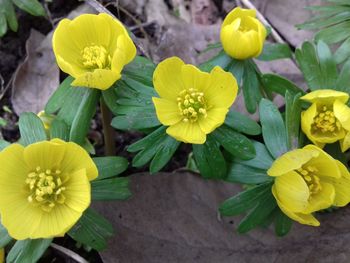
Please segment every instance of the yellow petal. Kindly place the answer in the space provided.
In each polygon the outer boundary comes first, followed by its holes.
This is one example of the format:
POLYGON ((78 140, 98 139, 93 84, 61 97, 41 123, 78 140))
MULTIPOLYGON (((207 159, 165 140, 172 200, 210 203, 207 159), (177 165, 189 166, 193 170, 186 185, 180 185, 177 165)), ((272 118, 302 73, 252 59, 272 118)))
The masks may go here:
POLYGON ((316 194, 312 195, 309 199, 309 205, 303 212, 308 214, 314 212, 322 210, 331 207, 334 202, 335 194, 335 190, 333 185, 329 183, 324 182, 320 182, 320 184, 322 188, 322 190, 316 194))
MULTIPOLYGON (((23 154, 24 150, 24 146, 17 144, 12 144, 5 148, 0 154, 0 194, 9 191, 13 191, 16 193, 19 185, 23 184, 28 174, 29 170, 26 163, 25 163, 23 154), (12 184, 14 188, 10 187, 12 184)), ((1 197, 0 200, 1 203, 1 197)))
POLYGON ((152 99, 155 106, 157 117, 160 122, 164 125, 168 125, 167 126, 176 124, 182 120, 182 116, 179 111, 178 105, 175 102, 164 99, 153 97, 152 99))
POLYGON ((82 169, 69 174, 69 179, 65 185, 66 189, 64 192, 65 200, 64 206, 65 205, 69 207, 77 212, 83 212, 90 204, 91 199, 90 194, 90 184, 86 174, 86 169, 82 169))
POLYGON ((167 128, 166 132, 177 140, 180 141, 187 143, 197 144, 201 144, 205 143, 206 139, 206 135, 201 129, 198 123, 185 122, 181 121, 181 122, 167 128))
POLYGON ((205 118, 201 116, 198 121, 200 127, 205 134, 209 134, 210 133, 218 127, 222 125, 228 112, 228 108, 213 108, 207 112, 207 117, 205 118))
POLYGON ((117 47, 113 50, 115 50, 112 58, 112 71, 120 73, 125 65, 132 61, 136 55, 136 48, 133 42, 129 36, 127 35, 120 35, 117 39, 117 47))
POLYGON ((79 145, 72 142, 67 142, 65 148, 66 146, 66 151, 64 156, 61 162, 61 166, 60 167, 63 173, 65 173, 65 172, 69 174, 73 173, 82 169, 86 169, 86 174, 89 180, 93 180, 98 177, 98 172, 97 168, 95 164, 87 152, 81 147, 79 145))
POLYGON ((319 152, 315 150, 300 149, 296 149, 294 150, 286 153, 281 156, 275 160, 271 167, 267 172, 268 176, 273 176, 275 177, 283 175, 291 171, 296 170, 302 167, 302 165, 306 164, 308 162, 313 158, 317 157, 319 154, 319 152))
POLYGON ((333 105, 333 111, 335 116, 340 122, 343 128, 349 131, 350 129, 350 108, 344 103, 336 99, 333 105))
POLYGON ((314 150, 319 152, 318 156, 310 160, 308 163, 309 166, 313 166, 317 168, 317 175, 321 177, 325 176, 326 177, 331 177, 340 178, 341 176, 340 172, 336 163, 334 159, 328 154, 321 149, 314 145, 308 145, 303 148, 303 149, 314 150))
POLYGON ((206 100, 208 109, 213 108, 227 108, 231 107, 237 96, 238 88, 236 79, 232 75, 232 74, 224 71, 220 67, 216 66, 210 73, 210 82, 206 89, 203 90, 205 99, 206 100))
POLYGON ((312 142, 320 147, 322 147, 325 145, 319 145, 317 141, 317 138, 311 133, 312 125, 312 124, 317 113, 317 107, 316 103, 313 103, 305 112, 304 110, 301 114, 301 126, 302 130, 304 133, 312 142))
POLYGON ((176 57, 172 57, 166 59, 159 63, 154 72, 153 79, 154 86, 157 92, 161 97, 169 100, 176 101, 177 97, 181 91, 185 89, 184 84, 182 78, 182 67, 184 63, 180 58, 176 57))
POLYGON ((340 140, 341 151, 343 152, 347 151, 350 147, 350 132, 347 132, 343 139, 340 140))
POLYGON ((295 212, 300 212, 305 210, 308 205, 309 189, 303 178, 297 173, 293 171, 290 171, 282 176, 276 177, 274 185, 276 195, 280 201, 283 205, 285 207, 289 210, 295 212))
POLYGON ((210 76, 209 73, 200 71, 198 68, 192 65, 188 64, 187 64, 183 66, 182 67, 182 77, 184 85, 186 89, 194 88, 200 90, 198 91, 205 90, 209 83, 210 76))
POLYGON ((311 102, 312 103, 316 102, 322 104, 333 104, 334 100, 338 100, 343 103, 347 102, 350 96, 346 93, 329 89, 323 89, 321 90, 316 90, 305 95, 300 98, 300 99, 311 102))
POLYGON ((335 190, 335 196, 333 205, 340 207, 346 206, 350 201, 350 175, 348 170, 345 166, 345 165, 340 162, 337 159, 336 162, 341 174, 341 178, 327 178, 326 181, 334 186, 335 190))
POLYGON ((251 17, 255 17, 256 15, 256 10, 254 9, 243 9, 239 7, 235 7, 230 13, 228 13, 224 20, 222 24, 222 27, 232 23, 235 19, 239 18, 243 18, 248 16, 251 17))
POLYGON ((278 205, 284 214, 285 214, 290 218, 302 224, 314 226, 319 226, 320 224, 318 220, 311 214, 308 214, 296 213, 289 210, 280 202, 276 196, 274 185, 272 189, 273 194, 275 197, 278 205))
POLYGON ((59 167, 65 153, 66 149, 65 145, 47 141, 43 141, 41 142, 35 143, 28 146, 24 149, 24 159, 27 165, 32 171, 39 167, 43 170, 49 169, 53 169, 59 167))
POLYGON ((109 88, 121 77, 120 73, 107 69, 96 69, 92 72, 85 72, 84 74, 80 75, 73 81, 71 85, 74 86, 78 86, 85 87, 94 88, 102 90, 105 90, 109 88))

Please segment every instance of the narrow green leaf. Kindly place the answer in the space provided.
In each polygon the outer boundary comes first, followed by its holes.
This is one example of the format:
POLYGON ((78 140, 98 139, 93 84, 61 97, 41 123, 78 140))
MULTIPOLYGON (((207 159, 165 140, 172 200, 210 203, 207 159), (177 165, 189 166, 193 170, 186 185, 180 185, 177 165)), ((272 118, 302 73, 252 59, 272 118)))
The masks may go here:
POLYGON ((260 89, 260 85, 258 77, 257 72, 256 72, 251 60, 245 60, 245 65, 243 77, 243 94, 246 108, 249 113, 255 113, 256 111, 257 105, 261 99, 262 95, 260 89))
POLYGON ((22 141, 24 145, 28 145, 37 142, 47 140, 45 129, 43 124, 41 120, 38 116, 33 113, 27 112, 28 113, 23 113, 20 115, 19 122, 19 128, 21 136, 22 141))
POLYGON ((56 138, 63 139, 61 140, 68 141, 69 139, 69 128, 67 124, 63 121, 56 118, 56 119, 53 120, 50 126, 50 137, 51 139, 56 138))
POLYGON ((102 93, 103 99, 110 111, 115 115, 117 115, 118 114, 117 109, 117 100, 118 98, 116 93, 115 90, 114 86, 106 90, 102 91, 102 93))
POLYGON ((70 132, 70 140, 80 145, 84 144, 85 139, 90 127, 91 121, 96 111, 96 107, 99 99, 100 93, 97 89, 88 89, 83 98, 77 111, 75 118, 74 118, 70 132))
POLYGON ((134 60, 123 68, 123 75, 149 86, 153 87, 153 73, 155 69, 155 64, 150 60, 144 57, 138 56, 136 56, 134 60))
POLYGON ((264 74, 262 77, 262 81, 265 88, 272 92, 274 92, 279 94, 283 96, 285 95, 286 91, 288 91, 292 93, 301 93, 305 94, 305 92, 295 84, 287 79, 281 76, 273 74, 264 74))
POLYGON ((232 58, 230 59, 232 60, 231 62, 227 68, 226 70, 232 73, 236 79, 238 86, 240 86, 242 81, 242 78, 244 74, 245 66, 245 62, 241 60, 236 60, 232 58))
POLYGON ((349 60, 350 54, 350 38, 348 38, 348 39, 341 44, 341 45, 336 51, 334 55, 334 58, 337 64, 339 64, 345 62, 348 58, 349 60))
POLYGON ((107 239, 113 236, 114 233, 112 225, 107 220, 90 208, 88 208, 83 214, 79 220, 68 233, 68 235, 78 242, 82 243, 99 251, 103 250, 103 249, 107 248, 107 239))
POLYGON ((328 88, 331 87, 335 86, 338 76, 336 63, 334 58, 331 52, 329 47, 322 41, 317 42, 317 54, 319 59, 320 69, 322 73, 323 79, 323 86, 328 88))
POLYGON ((271 166, 274 161, 274 160, 271 155, 268 151, 264 144, 261 143, 257 141, 252 141, 253 144, 256 152, 256 154, 255 158, 248 160, 243 160, 238 158, 234 158, 234 163, 238 163, 255 168, 266 170, 268 170, 271 166))
POLYGON ((71 89, 71 83, 72 83, 74 79, 70 76, 69 76, 61 83, 57 89, 49 99, 45 107, 45 112, 49 114, 53 114, 57 112, 62 106, 64 104, 67 102, 66 99, 67 98, 69 94, 69 90, 71 89))
POLYGON ((4 8, 7 21, 8 25, 12 31, 17 32, 18 28, 18 23, 14 7, 11 1, 9 0, 4 0, 2 1, 3 7, 0 3, 0 9, 3 8, 4 8))
POLYGON ((10 143, 2 139, 0 139, 0 151, 1 151, 6 148, 6 147, 10 145, 10 143))
POLYGON ((275 158, 277 158, 281 155, 288 151, 287 142, 287 138, 285 126, 281 115, 277 108, 272 102, 265 99, 262 99, 259 106, 260 119, 262 127, 262 132, 265 144, 271 154, 275 158))
POLYGON ((350 60, 348 60, 343 66, 336 84, 336 89, 340 91, 346 92, 346 93, 350 94, 350 84, 349 86, 350 80, 350 60))
POLYGON ((288 44, 282 44, 278 43, 274 44, 270 43, 265 43, 263 50, 261 54, 257 59, 259 60, 266 61, 270 61, 280 59, 288 58, 292 58, 292 52, 288 44))
POLYGON ((293 222, 290 218, 285 215, 279 208, 274 222, 275 224, 275 231, 276 235, 281 237, 286 235, 287 234, 288 234, 291 229, 293 222))
POLYGON ((0 248, 3 248, 13 240, 8 233, 8 232, 2 224, 0 222, 0 248))
POLYGON ((131 195, 131 193, 129 189, 129 178, 123 177, 118 177, 116 178, 100 180, 95 180, 91 182, 92 194, 92 200, 123 200, 128 199, 131 195))
POLYGON ((260 199, 267 191, 271 191, 271 184, 269 183, 264 183, 266 184, 261 184, 248 189, 228 199, 221 204, 219 208, 219 211, 222 216, 233 216, 238 215, 244 212, 253 208, 260 199))
POLYGON ((265 220, 276 207, 277 205, 275 200, 271 192, 272 191, 267 191, 260 199, 260 201, 242 220, 239 225, 237 229, 239 233, 245 233, 249 231, 263 223, 265 220))
POLYGON ((209 72, 216 66, 219 66, 226 71, 232 62, 232 58, 227 55, 224 50, 221 50, 218 54, 206 62, 200 65, 199 68, 204 71, 209 72))
POLYGON ((201 174, 204 178, 213 179, 224 179, 226 176, 227 167, 226 162, 220 150, 219 145, 209 134, 205 143, 205 144, 192 144, 194 157, 198 168, 201 174))
POLYGON ((155 145, 158 140, 165 135, 166 135, 166 131, 165 133, 166 128, 165 126, 161 126, 156 130, 151 133, 142 139, 134 143, 127 148, 128 151, 131 152, 137 152, 144 149, 149 148, 149 146, 155 145))
POLYGON ((46 14, 45 10, 39 1, 35 0, 12 0, 12 1, 16 6, 34 16, 45 16, 46 14))
POLYGON ((93 158, 93 160, 96 165, 97 166, 99 175, 97 176, 99 177, 94 180, 100 180, 108 178, 119 175, 120 174, 125 171, 128 167, 128 160, 123 157, 113 156, 110 156, 106 157, 97 157, 93 158))
POLYGON ((144 129, 153 128, 161 125, 157 117, 154 109, 150 111, 131 111, 127 114, 125 115, 121 115, 114 117, 111 124, 112 126, 113 127, 117 129, 130 131, 131 130, 140 130, 144 129))
POLYGON ((301 95, 300 93, 296 95, 292 94, 288 91, 287 91, 285 96, 286 108, 285 114, 286 122, 286 129, 288 144, 288 149, 290 150, 294 149, 299 148, 300 144, 299 143, 300 125, 301 117, 301 101, 298 99, 302 96, 301 95))
POLYGON ((329 17, 328 18, 322 17, 318 19, 307 22, 309 23, 304 23, 302 27, 305 30, 310 30, 317 29, 325 27, 328 27, 350 19, 350 12, 345 10, 344 11, 344 12, 339 13, 329 17))
POLYGON ((168 136, 161 142, 161 146, 154 156, 154 157, 151 162, 150 167, 150 174, 155 173, 161 170, 170 160, 178 148, 180 144, 180 142, 169 136, 168 136))
POLYGON ((332 44, 340 42, 350 37, 350 30, 348 30, 350 27, 350 20, 348 20, 330 27, 328 27, 319 31, 315 36, 315 40, 317 41, 322 40, 328 44, 332 44))
POLYGON ((226 125, 242 133, 244 133, 250 135, 257 135, 261 134, 261 128, 259 124, 245 115, 241 113, 231 109, 230 110, 226 117, 225 122, 226 125))
POLYGON ((52 242, 52 239, 27 239, 23 240, 17 241, 8 254, 6 260, 7 263, 22 263, 37 262, 52 242))
POLYGON ((7 22, 5 14, 1 13, 0 14, 0 37, 4 36, 6 34, 7 30, 7 22))
POLYGON ((229 166, 227 176, 225 179, 226 181, 235 183, 246 184, 257 184, 264 183, 272 180, 273 179, 266 174, 266 170, 252 167, 243 165, 244 164, 236 163, 230 163, 229 166))
POLYGON ((225 125, 223 125, 218 128, 212 133, 213 138, 222 145, 222 147, 233 155, 242 159, 253 159, 256 155, 254 146, 250 140, 245 136, 235 131, 231 128, 225 125))

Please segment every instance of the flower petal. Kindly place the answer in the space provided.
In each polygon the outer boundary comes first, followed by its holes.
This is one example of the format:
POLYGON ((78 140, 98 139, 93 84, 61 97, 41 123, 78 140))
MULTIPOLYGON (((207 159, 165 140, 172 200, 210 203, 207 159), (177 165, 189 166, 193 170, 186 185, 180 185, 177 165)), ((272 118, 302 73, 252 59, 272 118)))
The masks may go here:
POLYGON ((198 122, 200 127, 205 134, 209 134, 210 133, 218 127, 222 125, 228 112, 228 108, 215 108, 210 110, 207 112, 207 116, 205 119, 202 115, 198 120, 198 122))
POLYGON ((210 77, 209 73, 200 71, 198 68, 192 65, 188 64, 187 64, 183 66, 182 67, 182 77, 184 85, 186 89, 195 88, 199 90, 200 91, 207 89, 206 88, 209 84, 210 77))
POLYGON ((302 130, 309 139, 310 140, 315 144, 321 148, 325 145, 318 142, 316 137, 311 133, 312 125, 314 121, 314 117, 316 116, 317 112, 317 107, 316 103, 313 103, 307 110, 302 112, 301 117, 301 126, 302 130))
POLYGON ((347 151, 350 147, 350 132, 347 132, 343 139, 340 140, 341 151, 343 152, 347 151))
POLYGON ((290 171, 282 176, 276 177, 274 185, 276 195, 285 208, 290 211, 295 212, 301 212, 305 210, 308 205, 309 189, 303 178, 297 173, 293 171, 290 171))
POLYGON ((311 102, 312 103, 316 102, 322 104, 333 104, 334 100, 338 100, 343 103, 347 102, 350 96, 346 93, 329 89, 322 89, 320 90, 316 90, 305 95, 300 98, 300 99, 311 102))
POLYGON ((179 111, 178 105, 175 102, 164 99, 153 97, 152 99, 155 106, 157 117, 160 122, 164 125, 168 125, 167 126, 176 124, 182 120, 182 116, 179 111))
POLYGON ((333 185, 329 183, 324 182, 320 182, 320 184, 322 188, 323 189, 316 194, 310 196, 309 201, 309 205, 303 212, 308 214, 314 212, 322 210, 331 207, 334 202, 335 194, 335 190, 333 185))
POLYGON ((340 122, 343 128, 349 131, 350 131, 350 108, 344 103, 336 99, 333 105, 333 111, 335 116, 340 122))
POLYGON ((318 220, 311 214, 308 214, 296 213, 289 210, 278 200, 274 186, 272 188, 272 192, 276 199, 278 205, 284 214, 285 214, 290 218, 302 224, 314 226, 319 226, 320 224, 318 220))
POLYGON ((27 165, 31 170, 35 170, 39 166, 42 170, 51 169, 56 169, 59 167, 65 153, 66 149, 65 145, 47 141, 43 141, 41 142, 35 143, 28 146, 24 149, 24 159, 27 165))
POLYGON ((231 73, 226 72, 216 65, 210 73, 210 83, 204 91, 203 89, 205 99, 207 103, 207 109, 210 110, 210 108, 227 108, 231 107, 237 96, 238 88, 237 82, 231 73))
POLYGON ((206 135, 200 128, 198 123, 185 122, 181 121, 181 122, 167 128, 166 132, 177 140, 180 141, 187 143, 197 144, 201 144, 205 143, 206 139, 206 135))
POLYGON ((96 69, 92 72, 85 72, 84 74, 77 76, 75 80, 73 81, 71 85, 74 86, 78 86, 85 87, 94 88, 102 90, 105 90, 109 88, 121 77, 120 73, 107 69, 96 69))
POLYGON ((222 28, 223 27, 232 23, 235 19, 240 18, 246 17, 248 16, 252 17, 256 17, 256 10, 252 9, 243 9, 239 7, 235 7, 231 12, 227 14, 222 24, 222 28))
POLYGON ((319 155, 308 162, 308 165, 316 167, 318 170, 317 175, 323 177, 323 176, 327 177, 331 177, 340 178, 341 176, 340 172, 336 163, 334 159, 328 154, 321 149, 314 145, 308 145, 306 146, 302 149, 314 150, 319 152, 319 155))
POLYGON ((159 63, 154 72, 153 79, 154 86, 157 92, 161 97, 169 100, 176 101, 177 97, 181 91, 185 89, 185 87, 182 78, 182 67, 184 63, 180 58, 176 57, 172 57, 166 59, 159 63))
POLYGON ((129 36, 127 35, 120 35, 117 39, 117 46, 114 50, 111 65, 114 72, 120 73, 125 65, 132 61, 136 55, 136 48, 133 42, 129 36))
POLYGON ((276 159, 270 168, 267 172, 268 176, 273 176, 275 177, 283 175, 291 171, 296 170, 302 167, 302 165, 303 165, 319 155, 319 152, 315 150, 300 149, 296 149, 294 150, 286 153, 276 159))

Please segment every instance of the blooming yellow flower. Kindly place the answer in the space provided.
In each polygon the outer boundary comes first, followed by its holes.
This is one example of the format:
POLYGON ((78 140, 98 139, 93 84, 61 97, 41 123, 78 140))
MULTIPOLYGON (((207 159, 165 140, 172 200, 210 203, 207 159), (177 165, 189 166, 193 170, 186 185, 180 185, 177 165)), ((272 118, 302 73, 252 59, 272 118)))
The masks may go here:
POLYGON ((180 59, 176 57, 172 57, 160 62, 155 71, 153 77, 153 82, 156 90, 160 98, 153 97, 153 102, 155 106, 158 119, 164 125, 169 126, 166 131, 171 136, 178 140, 186 143, 203 144, 206 140, 206 134, 210 133, 218 127, 223 124, 229 108, 234 101, 237 95, 238 88, 236 80, 231 74, 224 71, 219 67, 215 67, 210 73, 203 72, 194 66, 185 63, 180 59))
POLYGON ((223 48, 227 54, 234 58, 239 59, 245 59, 258 56, 261 54, 266 36, 266 30, 264 26, 260 21, 256 19, 256 10, 251 9, 241 9, 239 6, 230 12, 225 18, 221 27, 220 37, 223 48))
POLYGON ((333 90, 316 90, 300 98, 313 104, 305 111, 301 114, 301 126, 303 131, 314 144, 322 148, 325 144, 340 141, 341 148, 344 153, 350 146, 350 108, 345 103, 349 100, 349 95, 346 93, 333 90))
POLYGON ((269 176, 276 177, 272 188, 272 192, 281 210, 290 218, 304 224, 315 226, 319 226, 319 222, 311 213, 333 206, 344 206, 348 204, 350 200, 350 175, 346 167, 340 162, 336 160, 315 145, 308 145, 303 148, 294 150, 286 153, 275 160, 271 167, 267 172, 269 176))
POLYGON ((136 54, 136 48, 124 26, 117 20, 106 14, 92 15, 94 14, 83 14, 72 20, 64 19, 60 22, 53 35, 53 49, 60 69, 75 78, 71 85, 76 86, 82 86, 104 90, 109 88, 114 82, 120 79, 122 70, 125 65, 132 61, 136 54))
POLYGON ((75 143, 67 142, 57 139, 49 141, 38 142, 25 147, 18 144, 13 144, 4 149, 0 154, 0 211, 2 223, 12 237, 18 240, 55 237, 62 236, 76 223, 90 203, 91 191, 89 181, 95 179, 98 174, 96 166, 85 150, 75 143))

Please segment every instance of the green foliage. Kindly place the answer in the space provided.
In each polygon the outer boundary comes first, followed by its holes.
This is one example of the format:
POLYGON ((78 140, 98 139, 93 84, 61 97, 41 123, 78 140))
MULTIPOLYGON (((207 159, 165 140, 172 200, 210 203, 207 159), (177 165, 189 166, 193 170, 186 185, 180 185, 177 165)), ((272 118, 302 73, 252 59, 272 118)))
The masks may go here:
POLYGON ((230 110, 226 117, 225 122, 226 125, 239 132, 249 135, 257 135, 261 134, 261 128, 258 123, 246 116, 241 113, 231 109, 230 110))
POLYGON ((23 240, 17 241, 8 254, 6 260, 6 262, 11 263, 20 263, 37 262, 46 250, 50 245, 52 241, 52 239, 27 239, 23 240))
POLYGON ((19 128, 21 136, 21 142, 26 146, 33 143, 46 140, 47 138, 45 130, 44 125, 39 117, 33 113, 27 112, 29 113, 24 113, 20 115, 19 122, 19 128))
POLYGON ((126 170, 128 166, 128 160, 122 157, 113 156, 109 156, 111 157, 97 157, 93 158, 93 160, 97 166, 99 175, 97 176, 99 177, 94 180, 100 180, 109 178, 120 175, 120 174, 126 170))
POLYGON ((277 44, 268 43, 266 42, 264 46, 263 50, 261 54, 257 59, 259 60, 266 61, 270 61, 280 59, 288 58, 292 58, 293 56, 293 54, 288 44, 284 44, 276 43, 277 44))
POLYGON ((264 86, 266 90, 279 94, 284 97, 287 91, 293 94, 300 93, 305 94, 305 92, 295 84, 287 79, 281 76, 273 74, 264 74, 262 77, 262 81, 264 86))
POLYGON ((3 248, 13 240, 9 235, 8 232, 2 224, 0 222, 0 248, 3 248))
POLYGON ((6 147, 10 145, 10 143, 2 139, 0 139, 0 151, 1 151, 6 148, 6 147))
POLYGON ((285 95, 285 101, 286 105, 285 114, 286 129, 287 137, 287 141, 288 149, 290 150, 295 149, 301 147, 299 137, 300 132, 301 112, 301 102, 299 99, 302 95, 299 93, 295 95, 294 95, 288 91, 287 91, 285 95))
POLYGON ((18 23, 15 11, 14 5, 30 14, 34 16, 45 16, 46 13, 45 10, 38 0, 1 0, 0 3, 0 37, 4 36, 9 28, 13 31, 17 32, 18 28, 18 23))

